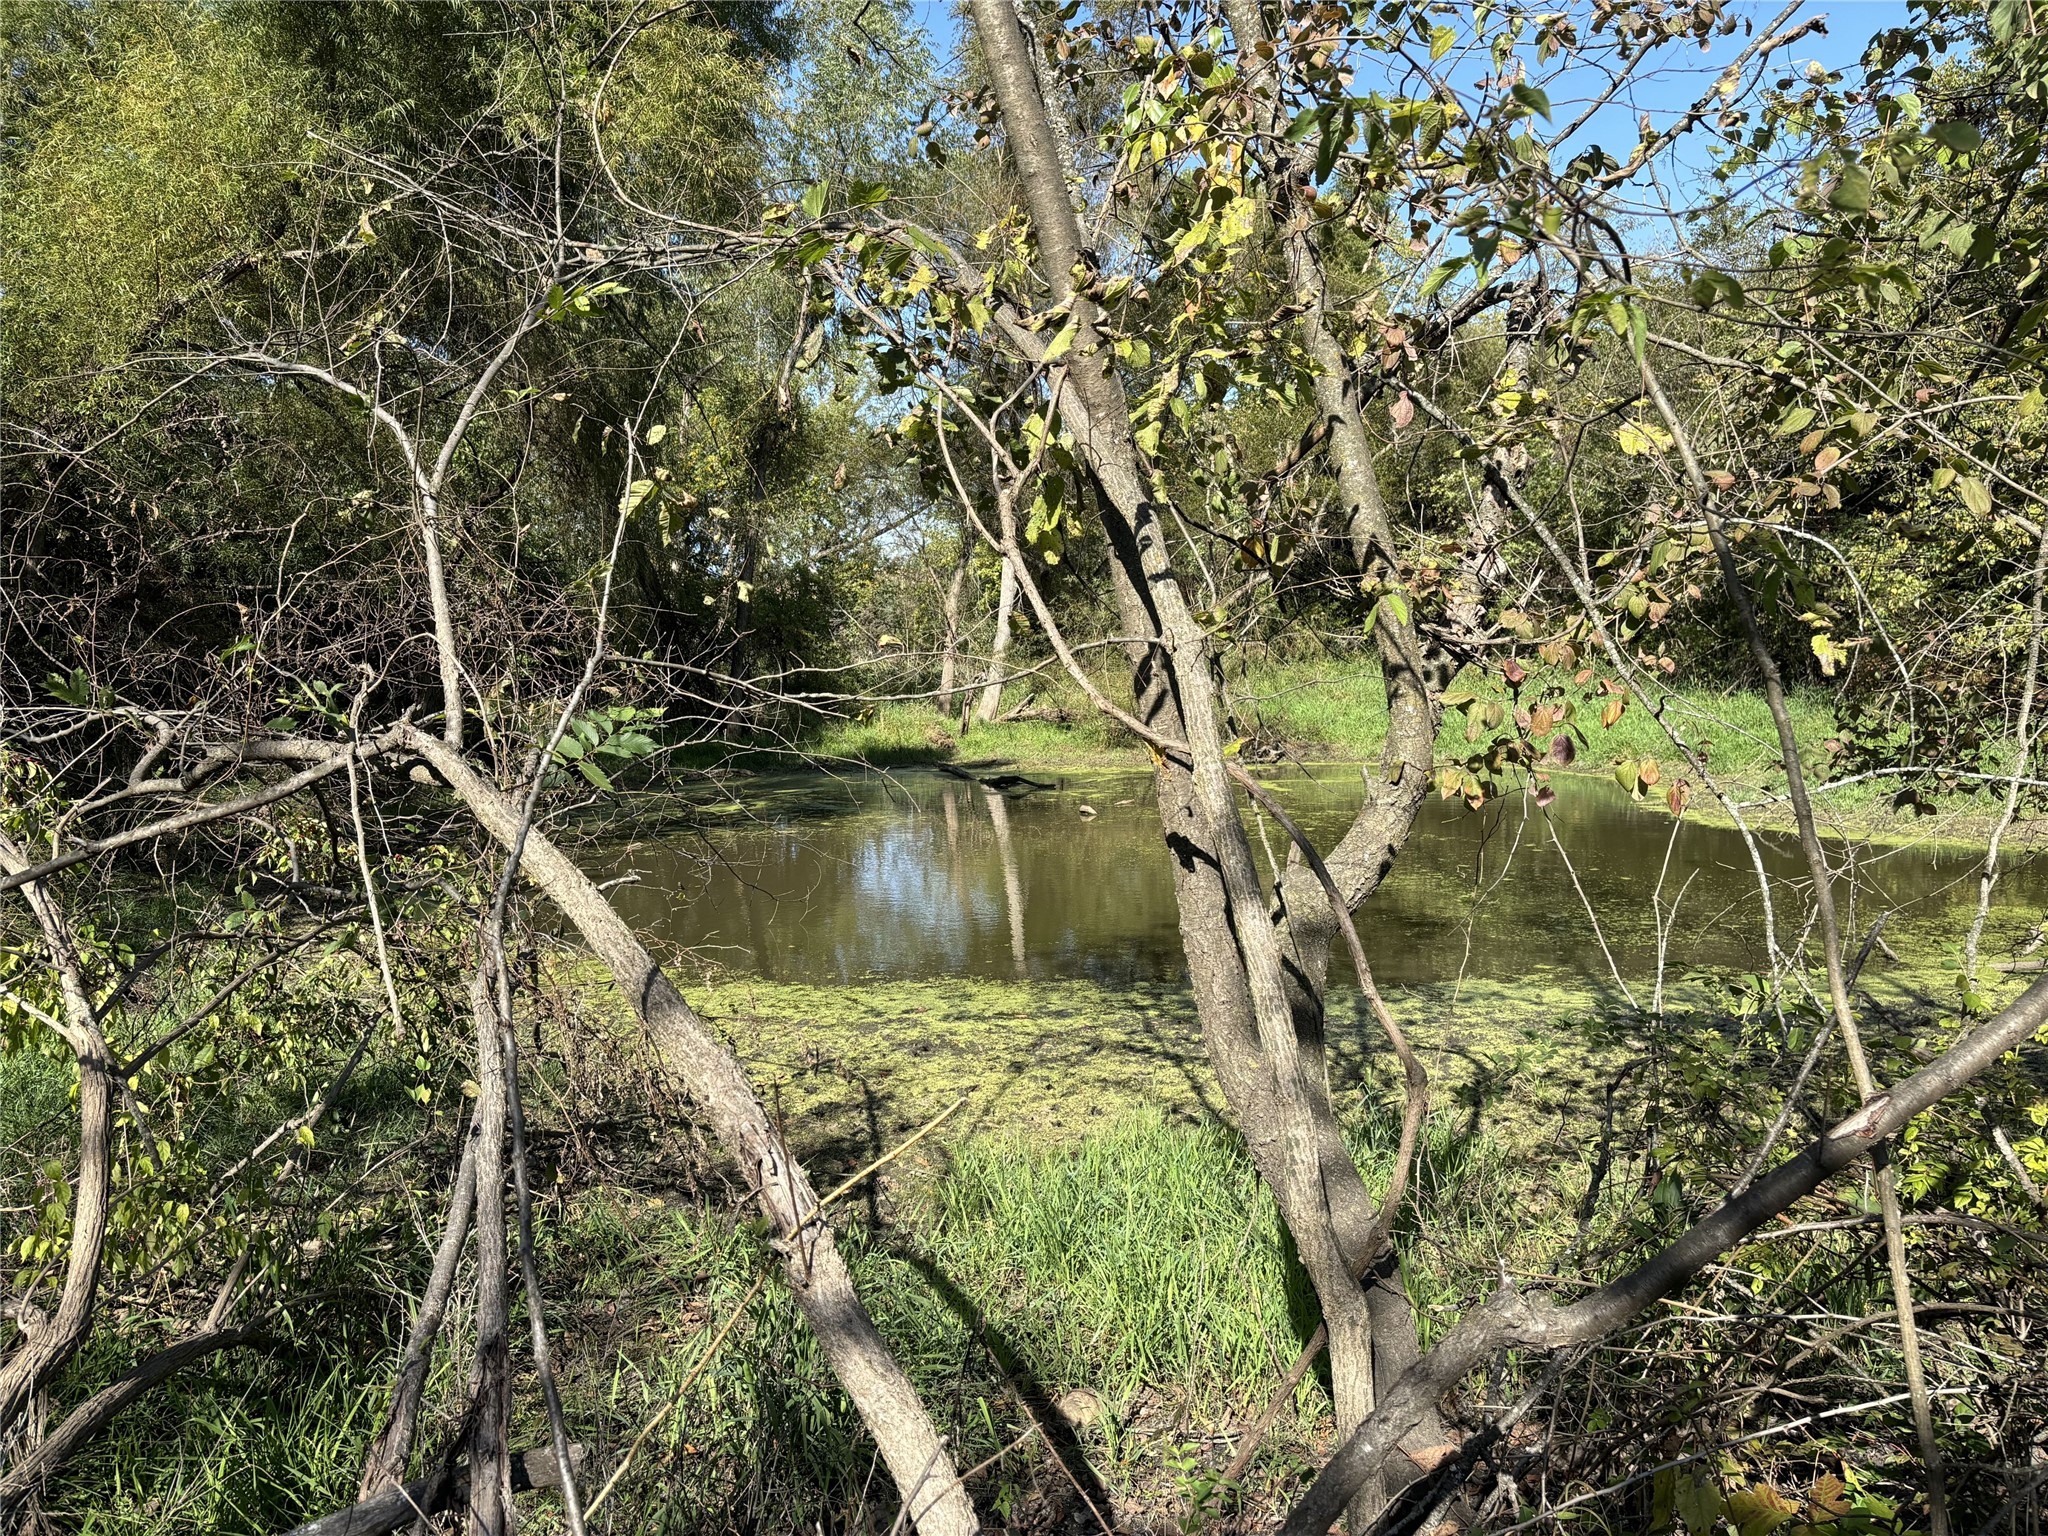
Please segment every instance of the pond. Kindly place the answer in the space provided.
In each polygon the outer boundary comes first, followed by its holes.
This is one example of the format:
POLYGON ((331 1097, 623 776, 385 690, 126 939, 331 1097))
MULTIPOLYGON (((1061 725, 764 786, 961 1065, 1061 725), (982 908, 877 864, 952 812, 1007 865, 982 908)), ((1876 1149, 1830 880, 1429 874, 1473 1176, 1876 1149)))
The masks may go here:
MULTIPOLYGON (((611 849, 606 872, 619 910, 650 938, 688 948, 700 964, 771 980, 819 984, 954 977, 1088 980, 1112 985, 1178 980, 1182 971, 1171 880, 1146 773, 1029 774, 1047 787, 1006 794, 932 770, 779 777, 749 782, 744 799, 705 802, 684 830, 611 849)), ((1391 984, 1609 974, 1602 945, 1631 982, 1654 972, 1661 917, 1670 972, 1699 967, 1754 969, 1761 954, 1762 912, 1752 859, 1737 832, 1690 818, 1675 824, 1659 802, 1637 803, 1604 781, 1564 777, 1547 812, 1520 797, 1477 811, 1432 797, 1391 881, 1365 908, 1361 929, 1379 980, 1391 984)), ((1979 854, 1957 844, 1871 845, 1857 851, 1853 915, 1859 933, 1887 912, 1886 940, 1934 954, 1958 941, 1976 886, 1979 854)), ((1323 848, 1339 837, 1363 796, 1356 771, 1274 773, 1267 781, 1323 848)), ((2030 921, 2048 895, 2048 871, 2038 859, 2022 862, 1999 886, 1999 910, 2030 921)), ((1804 873, 1793 838, 1780 832, 1759 837, 1772 876, 1794 882, 1804 873)), ((1274 857, 1285 857, 1284 836, 1270 823, 1263 830, 1274 857)))

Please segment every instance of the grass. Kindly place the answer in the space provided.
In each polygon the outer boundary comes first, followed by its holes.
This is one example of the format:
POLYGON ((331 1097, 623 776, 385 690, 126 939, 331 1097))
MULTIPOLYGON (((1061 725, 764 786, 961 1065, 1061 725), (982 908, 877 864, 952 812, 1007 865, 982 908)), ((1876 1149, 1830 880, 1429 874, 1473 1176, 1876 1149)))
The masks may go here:
MULTIPOLYGON (((1260 1406, 1315 1321, 1269 1197, 1214 1106, 1181 996, 1169 990, 956 982, 831 989, 732 982, 692 994, 735 1041, 821 1183, 893 1144, 964 1089, 977 1089, 974 1121, 954 1121, 846 1209, 841 1230, 858 1287, 964 1462, 980 1462, 1087 1389, 1070 1453, 1127 1521, 1171 1528, 1201 1473, 1228 1457, 1221 1434, 1260 1406), (1019 1087, 1019 1064, 1042 1070, 1048 1088, 1019 1087)), ((704 1352, 771 1264, 735 1190, 683 1173, 663 1149, 688 1143, 688 1125, 560 1115, 585 1100, 547 1056, 537 1056, 536 1142, 543 1150, 540 1257, 571 1424, 605 1467, 673 1400, 598 1530, 885 1529, 893 1509, 867 1440, 779 1280, 769 1279, 714 1360, 704 1352), (595 1176, 571 1152, 586 1138, 610 1139, 595 1176)), ((1660 1065, 1626 1080, 1623 1141, 1592 1227, 1596 1267, 1622 1261, 1684 1218, 1650 1187, 1720 1120, 1687 1106, 1695 1079, 1716 1095, 1744 1072, 1721 1044, 1694 1060, 1687 1028, 1721 1042, 1710 1015, 1650 1040, 1609 1023, 1589 993, 1411 988, 1401 998, 1439 1086, 1402 1235, 1405 1281, 1427 1340, 1502 1274, 1549 1275, 1571 1242, 1605 1092, 1623 1060, 1647 1051, 1660 1065)), ((375 1283, 306 1297, 292 1308, 279 1348, 210 1361, 150 1396, 65 1477, 49 1507, 62 1529, 114 1536, 270 1532, 344 1502, 381 1404, 425 1246, 404 1222, 367 1235, 348 1261, 373 1260, 375 1283)), ((1774 1304, 1795 1264, 1819 1267, 1826 1310, 1849 1318, 1886 1304, 1871 1273, 1844 1274, 1867 1244, 1849 1234, 1726 1266, 1715 1308, 1750 1306, 1750 1275, 1766 1275, 1761 1304, 1774 1304)), ((1371 1189, 1384 1186, 1394 1126, 1392 1086, 1340 1018, 1335 1076, 1357 1164, 1371 1189)), ((1313 1374, 1297 1393, 1245 1490, 1266 1511, 1329 1449, 1328 1390, 1313 1374)), ((974 1487, 981 1508, 1027 1520, 1063 1498, 1064 1481, 1036 1444, 997 1459, 974 1487)), ((430 1397, 429 1444, 454 1430, 470 1324, 460 1309, 430 1397)), ((117 1312, 58 1396, 67 1402, 132 1359, 138 1342, 117 1312)), ((1607 1403, 1639 1389, 1627 1345, 1586 1365, 1607 1403)), ((530 1374, 518 1383, 519 1444, 545 1440, 530 1374)), ((1858 1368, 1881 1378, 1893 1363, 1875 1341, 1859 1342, 1858 1368)), ((60 1076, 15 1057, 5 1069, 26 1085, 60 1076)), ((1682 1332, 1651 1358, 1683 1364, 1695 1342, 1682 1332)), ((527 1529, 559 1529, 544 1499, 527 1529)), ((598 1039, 579 985, 566 995, 598 1039)))
MULTIPOLYGON (((1101 1407, 1082 1433, 1087 1460, 1121 1505, 1172 1499, 1171 1454, 1248 1416, 1315 1323, 1267 1194, 1230 1132, 1140 1112, 1068 1148, 988 1136, 967 1138, 883 1220, 852 1216, 844 1239, 858 1288, 965 1462, 987 1457, 1083 1387, 1101 1407)), ((872 1450, 779 1279, 748 1296, 769 1260, 752 1228, 723 1209, 598 1188, 552 1207, 540 1253, 571 1423, 607 1466, 694 1374, 681 1408, 651 1437, 605 1528, 615 1532, 855 1526, 862 1509, 886 1526, 891 1496, 868 1488, 872 1450), (709 1341, 745 1299, 748 1311, 725 1347, 699 1372, 709 1341)), ((378 1421, 395 1340, 327 1323, 279 1348, 187 1372, 146 1399, 68 1472, 46 1509, 65 1528, 105 1536, 196 1530, 255 1535, 348 1501, 361 1448, 378 1421)), ((1513 1181, 1505 1154, 1446 1115, 1431 1124, 1427 1209, 1474 1208, 1513 1181)), ((1296 1466, 1327 1437, 1325 1391, 1311 1376, 1276 1441, 1272 1465, 1296 1466)), ((1048 1496, 1050 1467, 1039 1454, 1017 1454, 985 1475, 975 1490, 985 1506, 1048 1496)), ((452 1433, 462 1382, 443 1357, 428 1415, 434 1433, 452 1433)), ((1362 1126, 1355 1140, 1367 1178, 1383 1182, 1391 1125, 1362 1126)), ((520 1381, 517 1444, 544 1441, 531 1377, 520 1381)), ((108 1340, 72 1373, 82 1381, 113 1373, 123 1352, 108 1340)), ((1452 1294, 1463 1279, 1434 1267, 1413 1277, 1422 1298, 1452 1294)), ((557 1515, 543 1500, 526 1529, 554 1531, 557 1515)), ((1488 1254, 1472 1250, 1465 1265, 1482 1274, 1488 1254)))
MULTIPOLYGON (((1705 688, 1672 690, 1658 699, 1662 720, 1632 700, 1611 727, 1599 723, 1604 695, 1540 667, 1523 691, 1562 687, 1577 706, 1578 760, 1568 772, 1607 777, 1619 762, 1657 761, 1663 786, 1692 774, 1666 732, 1666 724, 1706 756, 1716 777, 1746 803, 1745 818, 1760 826, 1791 825, 1774 724, 1761 694, 1705 688)), ((1128 732, 1101 717, 1078 687, 1063 677, 1043 673, 1034 680, 1037 706, 1065 712, 1065 724, 1038 719, 973 726, 964 737, 925 703, 895 702, 825 724, 802 741, 802 753, 818 760, 890 768, 942 762, 1000 761, 1047 770, 1145 766, 1146 749, 1128 732)), ((1322 662, 1262 663, 1231 672, 1227 682, 1235 729, 1247 739, 1247 756, 1279 755, 1303 762, 1371 762, 1383 747, 1387 714, 1377 667, 1357 658, 1334 657, 1322 662)), ((1931 827, 1892 805, 1894 782, 1864 778, 1815 795, 1822 830, 1846 837, 1927 839, 1931 827)), ((1825 693, 1805 691, 1787 699, 1809 785, 1826 785, 1833 769, 1825 744, 1837 729, 1832 702, 1825 693)), ((1995 793, 1961 790, 1945 797, 1933 833, 1947 840, 1982 842, 1997 813, 1995 793)), ((1436 742, 1436 762, 1451 765, 1485 752, 1499 733, 1455 710, 1447 711, 1436 742)), ((1695 783, 1690 816, 1725 824, 1725 811, 1695 783)), ((1506 698, 1496 681, 1456 684, 1485 702, 1506 698)), ((1111 698, 1123 696, 1125 680, 1105 674, 1097 683, 1111 698)), ((767 763, 758 753, 726 760, 741 767, 767 763)))
MULTIPOLYGON (((1075 766, 1126 766, 1145 761, 1143 748, 1128 732, 1103 719, 1069 679, 1036 678, 1040 706, 1066 711, 1069 723, 1029 720, 972 726, 964 738, 925 703, 892 703, 826 726, 808 744, 818 756, 893 766, 944 756, 1001 756, 1027 763, 1075 766)), ((1367 759, 1380 751, 1387 723, 1384 689, 1376 666, 1362 659, 1334 657, 1324 662, 1266 663, 1230 673, 1227 688, 1237 729, 1256 742, 1287 748, 1309 758, 1367 759)), ((1715 767, 1733 774, 1759 776, 1775 771, 1778 759, 1774 728, 1761 695, 1713 690, 1673 690, 1668 696, 1669 719, 1692 740, 1709 740, 1715 767)), ((1584 706, 1578 720, 1598 760, 1675 756, 1668 737, 1650 713, 1632 703, 1613 727, 1602 727, 1584 706)), ((1831 707, 1823 695, 1798 694, 1790 704, 1801 739, 1818 745, 1835 728, 1831 707)), ((1492 733, 1468 739, 1465 716, 1450 712, 1438 736, 1438 759, 1463 758, 1492 733)), ((1127 685, 1105 676, 1098 685, 1114 699, 1127 685)), ((1457 685, 1484 698, 1505 696, 1472 682, 1457 685)))

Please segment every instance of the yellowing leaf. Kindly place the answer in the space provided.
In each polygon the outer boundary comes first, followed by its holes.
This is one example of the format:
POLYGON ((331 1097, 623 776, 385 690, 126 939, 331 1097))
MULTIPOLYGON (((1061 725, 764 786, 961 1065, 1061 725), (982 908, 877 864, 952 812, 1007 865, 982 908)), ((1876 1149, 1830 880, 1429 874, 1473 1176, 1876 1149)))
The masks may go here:
POLYGON ((1990 515, 1993 503, 1990 488, 1982 478, 1977 476, 1964 476, 1955 481, 1955 488, 1966 507, 1972 512, 1981 517, 1990 515))
POLYGON ((1619 430, 1618 440, 1622 453, 1631 456, 1656 456, 1672 446, 1672 436, 1660 426, 1651 422, 1639 420, 1624 423, 1619 430))
POLYGON ((1167 264, 1172 267, 1185 260, 1189 254, 1208 240, 1213 226, 1209 219, 1205 218, 1186 229, 1175 243, 1167 264))
POLYGON ((1779 1527, 1796 1518, 1798 1511, 1794 1504, 1766 1483, 1732 1492, 1727 1499, 1727 1515, 1736 1523, 1740 1536, 1768 1536, 1779 1527))
POLYGON ((1849 651, 1826 632, 1814 633, 1811 639, 1811 647, 1826 677, 1836 676, 1837 668, 1848 659, 1849 651))

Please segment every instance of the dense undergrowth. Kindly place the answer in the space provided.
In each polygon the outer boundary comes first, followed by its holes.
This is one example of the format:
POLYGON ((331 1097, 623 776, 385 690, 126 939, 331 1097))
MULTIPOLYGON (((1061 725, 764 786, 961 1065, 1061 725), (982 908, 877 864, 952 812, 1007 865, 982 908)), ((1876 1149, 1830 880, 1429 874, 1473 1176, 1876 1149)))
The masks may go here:
MULTIPOLYGON (((1328 1392, 1313 1372, 1294 1394, 1242 1490, 1214 1479, 1316 1321, 1265 1190, 1205 1099, 1191 1028, 1171 989, 1063 1001, 1079 1021, 1180 1019, 1186 1062, 1135 1049, 1105 1025, 1103 1074, 1075 1079, 1074 1118, 1050 1134, 1038 1101, 1007 1105, 1002 1077, 973 1081, 973 1051, 903 1085, 874 1115, 833 1089, 905 1048, 873 1019, 920 1003, 882 987, 846 993, 864 1024, 833 1033, 827 988, 704 993, 823 1185, 885 1153, 962 1091, 986 1101, 841 1205, 858 1286, 974 1475, 980 1506, 1014 1529, 1052 1528, 1080 1508, 1074 1480, 1126 1529, 1231 1528, 1270 1513, 1328 1449, 1328 1392)), ((607 1474, 640 1442, 596 1526, 602 1531, 887 1530, 895 1512, 872 1451, 772 1268, 743 1202, 580 966, 542 990, 530 1063, 542 1271, 571 1424, 607 1474)), ((1812 1024, 1795 1012, 1787 1039, 1740 988, 1703 978, 1665 1022, 1619 1016, 1590 997, 1496 995, 1444 1031, 1457 1006, 1443 988, 1402 994, 1438 1083, 1413 1205, 1400 1230, 1403 1276, 1426 1341, 1505 1275, 1568 1289, 1612 1272, 1698 1212, 1738 1167, 1772 1105, 1767 1067, 1812 1024)), ((380 1038, 311 1146, 264 1169, 275 1294, 261 1343, 199 1364, 127 1411, 44 1501, 53 1529, 125 1536, 271 1532, 349 1501, 437 1221, 439 1188, 409 1186, 388 1152, 445 1170, 463 1099, 458 1052, 380 1038)), ((1517 1431, 1525 1497, 1606 1493, 1582 1506, 1608 1530, 1660 1530, 1678 1501, 1782 1502, 1786 1523, 1882 1531, 1912 1459, 1867 1192, 1849 1185, 1802 1210, 1799 1230, 1765 1234, 1644 1325, 1542 1377, 1510 1367, 1472 1398, 1501 1404, 1542 1383, 1545 1407, 1517 1431), (1879 1406, 1735 1444, 1782 1421, 1864 1402, 1879 1406), (1774 1355, 1756 1344, 1788 1322, 1792 1344, 1774 1355)), ((2039 1063, 2014 1062, 1984 1084, 1980 1100, 1930 1117, 1901 1152, 1946 1437, 1989 1463, 2043 1429, 2048 1385, 2022 1342, 2043 1318, 2040 1219, 1982 1141, 1981 1125, 2044 1117, 2039 1063)), ((183 1112, 182 1162, 216 1167, 305 1097, 375 998, 372 973, 346 953, 311 962, 222 1028, 255 1039, 264 1016, 325 998, 331 1030, 302 1038, 270 1077, 183 1112)), ((17 1244, 39 1161, 64 1158, 65 1071, 20 1053, 0 1064, 1 1236, 17 1244)), ((118 1275, 94 1345, 65 1378, 68 1403, 169 1335, 161 1321, 190 1282, 133 1266, 118 1275)), ((1393 1083, 1373 1057, 1340 1056, 1340 1095, 1369 1188, 1383 1185, 1394 1125, 1393 1083)), ((1903 1070, 1950 1024, 1872 1002, 1870 1027, 1887 1073, 1903 1070)), ((429 1448, 452 1434, 472 1320, 458 1316, 429 1397, 429 1448)), ((520 1382, 522 1442, 545 1440, 530 1371, 520 1382)), ((1960 1507, 1984 1518, 1996 1495, 1964 1477, 1960 1507)), ((529 1528, 556 1528, 544 1501, 529 1528)))

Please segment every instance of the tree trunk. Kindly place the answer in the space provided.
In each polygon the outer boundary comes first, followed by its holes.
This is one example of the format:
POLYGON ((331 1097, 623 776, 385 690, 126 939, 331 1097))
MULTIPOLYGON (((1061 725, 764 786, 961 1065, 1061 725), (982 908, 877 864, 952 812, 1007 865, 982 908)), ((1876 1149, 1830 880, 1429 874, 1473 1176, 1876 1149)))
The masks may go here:
MULTIPOLYGON (((1327 321, 1328 291, 1313 231, 1314 144, 1284 154, 1270 179, 1303 344, 1314 368, 1315 399, 1325 428, 1325 453, 1339 485, 1343 523, 1355 567, 1370 583, 1393 576, 1394 533, 1350 363, 1327 321)), ((1372 629, 1388 704, 1389 726, 1378 770, 1367 778, 1366 802, 1326 862, 1352 911, 1378 887, 1413 830, 1433 765, 1438 708, 1428 683, 1430 666, 1409 605, 1380 601, 1373 610, 1372 629)), ((1393 1381, 1417 1355, 1414 1322, 1398 1277, 1377 1264, 1380 1256, 1359 1251, 1377 1216, 1355 1180, 1334 1169, 1340 1194, 1331 1205, 1356 1271, 1375 1264, 1381 1271, 1368 1291, 1363 1324, 1330 1327, 1331 1368, 1339 1433, 1348 1434, 1374 1406, 1378 1384, 1393 1381)), ((1319 1070, 1325 1060, 1325 983, 1337 922, 1325 891, 1297 856, 1291 856, 1279 903, 1291 960, 1290 989, 1304 1050, 1319 1070)), ((1272 48, 1258 0, 1224 0, 1241 67, 1261 96, 1273 143, 1285 142, 1281 52, 1272 48)), ((1326 1165, 1349 1158, 1325 1099, 1316 1105, 1326 1165)), ((1353 1529, 1362 1529, 1378 1512, 1378 1490, 1369 1485, 1349 1513, 1353 1529)), ((1415 1433, 1414 1441, 1440 1444, 1444 1433, 1433 1417, 1415 1433)))
POLYGON ((989 667, 979 700, 975 719, 982 723, 994 723, 998 718, 1008 651, 1010 646, 1017 593, 1016 571, 1010 560, 1006 558, 1002 562, 997 613, 989 667))
POLYGON ((424 1388, 475 1210, 479 1127, 474 1119, 465 1135, 455 1183, 448 1198, 444 1229, 395 1380, 386 1424, 368 1451, 359 1483, 359 1499, 368 1499, 403 1482, 410 1459, 424 1388))
POLYGON ((942 597, 942 614, 944 633, 939 687, 936 701, 941 713, 950 717, 954 711, 954 691, 958 680, 961 603, 969 572, 973 546, 969 530, 962 524, 960 553, 942 597))
POLYGON ((472 1373, 468 1449, 471 1476, 466 1530, 479 1536, 504 1536, 513 1520, 509 1436, 512 1390, 509 1347, 509 1286, 506 1248, 504 1147, 507 1118, 506 1067, 487 951, 471 981, 471 1001, 476 1031, 478 1073, 476 1188, 477 1285, 475 1359, 472 1373))
POLYGON ((1373 1208, 1336 1130, 1321 1081, 1299 1036, 1280 946, 1222 754, 1220 685, 1208 636, 1189 610, 1172 570, 1167 528, 1149 497, 1122 384, 1106 363, 1095 306, 1074 289, 1072 273, 1094 268, 1071 200, 1030 50, 1007 0, 975 0, 977 31, 1056 304, 1070 305, 1075 334, 1067 359, 1063 409, 1098 488, 1121 624, 1127 634, 1150 637, 1133 647, 1136 716, 1163 736, 1186 742, 1186 761, 1163 758, 1157 772, 1158 805, 1175 872, 1181 934, 1207 1050, 1263 1178, 1271 1185, 1331 1330, 1334 1356, 1342 1361, 1341 1410, 1353 1418, 1370 1399, 1371 1310, 1339 1231, 1362 1211, 1369 1223, 1373 1208))
MULTIPOLYGON (((78 1075, 79 1159, 72 1203, 72 1224, 64 1280, 53 1316, 32 1324, 26 1312, 19 1321, 24 1340, 0 1365, 0 1448, 25 1421, 29 1405, 82 1346, 90 1331, 108 1231, 112 1162, 114 1062, 95 1013, 68 920, 48 886, 38 880, 23 887, 59 981, 64 1010, 61 1034, 76 1056, 78 1075)), ((31 861, 8 839, 0 835, 0 869, 15 875, 30 869, 31 861)))

